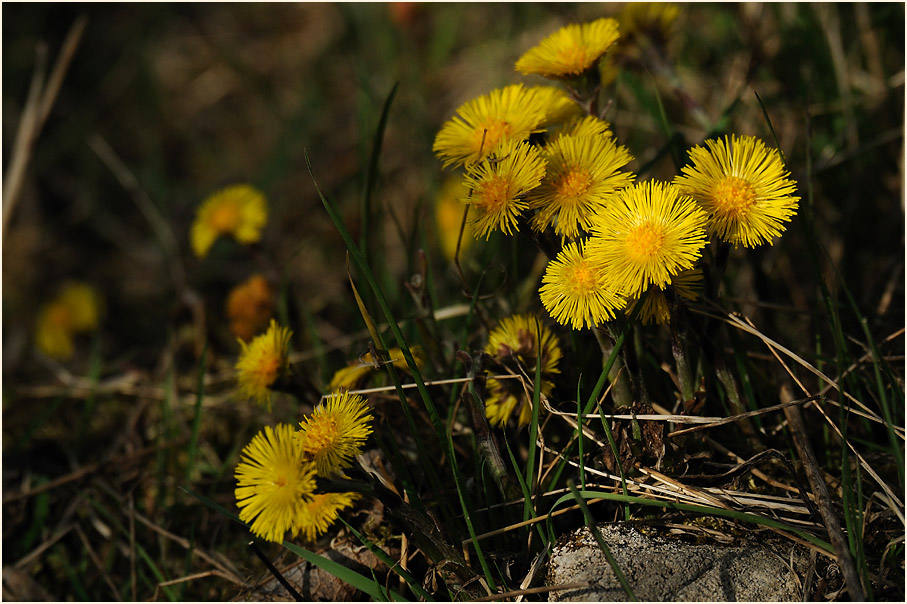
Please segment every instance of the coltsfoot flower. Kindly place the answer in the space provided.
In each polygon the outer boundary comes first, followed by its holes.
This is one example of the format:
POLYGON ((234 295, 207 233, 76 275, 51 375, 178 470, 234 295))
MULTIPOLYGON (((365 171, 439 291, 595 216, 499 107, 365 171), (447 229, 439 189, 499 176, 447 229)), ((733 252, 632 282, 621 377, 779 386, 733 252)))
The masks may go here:
POLYGON ((321 535, 337 520, 340 511, 350 507, 359 499, 359 494, 352 492, 343 493, 331 492, 315 494, 311 500, 304 504, 300 520, 294 528, 294 535, 301 533, 307 541, 313 542, 321 535))
POLYGON ((280 327, 273 318, 268 329, 264 334, 255 337, 250 344, 239 339, 242 350, 235 367, 238 373, 239 392, 244 396, 270 408, 271 386, 288 370, 288 357, 289 341, 292 333, 288 328, 280 327))
POLYGON ((71 281, 63 284, 57 295, 42 307, 38 314, 35 329, 35 342, 38 348, 49 357, 62 360, 72 358, 74 351, 74 335, 94 330, 98 326, 101 310, 101 298, 95 289, 84 283, 71 281))
MULTIPOLYGON (((664 289, 653 285, 648 288, 648 293, 637 316, 638 320, 645 325, 655 323, 662 325, 670 324, 670 306, 664 289)), ((696 300, 702 284, 703 276, 700 267, 681 271, 672 277, 670 285, 674 290, 675 295, 686 300, 696 300)), ((639 298, 632 298, 628 302, 625 314, 630 317, 638 303, 639 298)))
POLYGON ((232 289, 228 297, 226 308, 226 314, 230 324, 230 331, 235 337, 248 341, 262 329, 273 315, 274 309, 274 292, 264 275, 255 274, 241 284, 232 289))
POLYGON ((262 230, 267 221, 268 209, 265 197, 261 192, 247 184, 238 184, 223 189, 207 197, 199 207, 190 232, 190 239, 193 250, 198 258, 204 258, 216 240, 221 236, 230 235, 240 243, 246 245, 259 241, 262 230))
POLYGON ((516 70, 525 75, 536 74, 551 78, 565 78, 579 76, 594 66, 601 57, 619 39, 618 22, 610 18, 602 18, 589 23, 568 25, 548 36, 537 45, 522 55, 515 65, 516 70))
MULTIPOLYGON (((381 367, 375 365, 371 352, 367 352, 358 359, 347 366, 336 371, 328 387, 330 391, 343 390, 350 390, 360 387, 367 377, 381 367)), ((409 373, 410 369, 400 348, 391 348, 387 353, 390 361, 397 369, 409 373)), ((417 367, 421 370, 424 364, 424 356, 420 346, 411 346, 410 351, 417 367)))
POLYGON ((372 431, 370 423, 373 418, 369 413, 368 403, 359 395, 344 390, 327 396, 325 401, 318 405, 311 416, 301 421, 298 433, 307 459, 311 459, 315 465, 319 476, 328 477, 339 474, 345 469, 350 467, 353 458, 361 453, 366 440, 372 431))

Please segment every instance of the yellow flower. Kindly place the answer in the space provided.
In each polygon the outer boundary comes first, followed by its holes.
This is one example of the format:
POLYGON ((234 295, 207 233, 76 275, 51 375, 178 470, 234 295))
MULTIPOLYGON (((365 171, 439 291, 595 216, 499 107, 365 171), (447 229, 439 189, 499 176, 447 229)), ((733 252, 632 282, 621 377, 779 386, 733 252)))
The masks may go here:
POLYGON ((582 115, 582 109, 565 91, 560 88, 551 86, 534 86, 529 89, 529 93, 537 96, 538 100, 543 107, 545 112, 545 116, 541 125, 546 126, 562 123, 582 115))
POLYGON ((240 340, 242 351, 235 367, 238 372, 238 381, 241 394, 261 404, 267 404, 270 410, 270 388, 275 382, 288 368, 288 355, 289 341, 292 333, 288 328, 280 327, 272 318, 267 332, 255 338, 248 344, 240 340))
POLYGON ((530 422, 532 415, 532 388, 539 354, 541 350, 541 372, 540 393, 547 397, 553 389, 551 377, 559 372, 558 364, 562 354, 557 338, 551 330, 533 315, 519 315, 503 318, 490 334, 485 350, 503 369, 505 374, 528 376, 530 385, 527 390, 522 380, 488 378, 486 386, 486 414, 492 425, 503 425, 514 412, 518 411, 518 424, 523 427, 530 422), (539 332, 535 331, 538 320, 539 332))
POLYGON ((741 243, 746 247, 755 247, 764 243, 772 244, 772 238, 780 236, 785 229, 785 225, 797 211, 799 198, 795 196, 796 182, 790 179, 777 150, 768 148, 762 141, 753 136, 734 136, 705 141, 706 148, 697 146, 688 151, 692 163, 682 168, 683 174, 675 177, 674 183, 683 193, 694 198, 709 215, 708 233, 736 246, 741 243))
MULTIPOLYGON (((455 254, 465 207, 461 200, 468 195, 469 191, 460 177, 448 177, 444 182, 436 199, 435 211, 436 225, 441 251, 447 261, 452 262, 455 254)), ((463 226, 463 235, 460 241, 460 251, 461 257, 473 243, 474 235, 474 230, 470 221, 463 226)))
POLYGON ((38 314, 35 329, 35 341, 38 348, 49 357, 57 359, 67 359, 72 357, 74 350, 74 335, 90 331, 97 327, 101 310, 101 300, 97 292, 90 285, 72 281, 64 284, 55 298, 43 306, 38 314))
POLYGON ((516 70, 525 75, 536 74, 551 78, 563 78, 581 75, 593 66, 619 37, 617 20, 609 18, 604 18, 588 23, 567 25, 545 38, 537 45, 522 55, 516 64, 516 70))
POLYGON ((602 270, 586 256, 584 241, 568 243, 553 261, 549 262, 542 280, 543 285, 540 289, 540 297, 543 305, 550 315, 560 324, 569 325, 576 330, 599 325, 615 318, 615 312, 625 305, 626 301, 611 284, 602 270))
POLYGON ((352 506, 359 497, 359 494, 351 492, 345 493, 317 493, 309 502, 304 505, 304 510, 299 522, 294 529, 294 536, 300 532, 307 541, 314 542, 320 535, 324 533, 337 518, 340 511, 352 506))
POLYGON ((229 294, 226 307, 226 315, 230 322, 230 330, 233 335, 245 341, 249 340, 265 326, 274 313, 274 292, 264 276, 256 274, 243 283, 235 287, 229 294))
POLYGON ((571 136, 580 138, 584 137, 601 136, 607 138, 613 138, 613 134, 608 122, 594 116, 586 116, 570 121, 560 130, 556 132, 555 136, 571 136))
POLYGON ((372 431, 369 423, 373 418, 368 412, 369 408, 367 403, 361 396, 345 391, 339 391, 328 396, 325 401, 316 407, 311 417, 305 419, 300 425, 299 435, 307 458, 314 462, 319 476, 328 477, 338 474, 344 469, 350 467, 353 458, 362 452, 362 448, 368 436, 372 431))
POLYGON ((493 153, 476 165, 467 168, 465 183, 471 194, 462 201, 475 207, 478 215, 473 218, 472 223, 477 235, 484 235, 487 240, 492 231, 498 230, 510 236, 514 230, 519 230, 517 220, 522 211, 529 207, 523 197, 530 191, 538 186, 545 174, 545 164, 537 148, 521 141, 504 141, 497 146, 493 153))
POLYGON ((639 55, 638 47, 644 43, 642 39, 646 38, 648 42, 664 47, 670 36, 670 31, 679 14, 679 7, 675 4, 663 2, 631 2, 624 5, 623 9, 618 17, 622 33, 617 50, 620 54, 632 54, 639 55))
POLYGON ((604 206, 616 191, 631 184, 635 177, 632 173, 620 170, 633 159, 625 147, 617 145, 613 137, 597 135, 577 136, 564 135, 556 137, 545 149, 543 156, 547 161, 547 172, 541 184, 528 195, 529 208, 538 209, 530 224, 537 232, 553 225, 556 234, 574 238, 589 228, 596 211, 604 206))
POLYGON ((249 523, 253 533, 269 541, 280 542, 287 530, 294 530, 304 518, 306 505, 311 499, 316 486, 314 466, 304 460, 302 447, 291 425, 280 424, 274 429, 266 425, 242 451, 242 457, 235 470, 237 485, 235 492, 240 520, 249 523))
MULTIPOLYGON (((351 390, 360 386, 368 375, 380 368, 375 366, 374 360, 370 352, 366 352, 358 360, 339 370, 335 373, 328 387, 332 391, 343 389, 351 390)), ((409 367, 399 347, 388 350, 389 359, 397 369, 409 373, 409 367)), ((417 367, 421 370, 424 364, 424 360, 421 348, 413 345, 410 350, 417 367)))
POLYGON ((223 235, 230 235, 243 244, 250 244, 260 240, 261 232, 267 220, 268 210, 264 194, 248 185, 241 184, 228 187, 209 196, 199 207, 190 234, 191 243, 196 256, 204 258, 217 238, 223 235))
POLYGON ((457 166, 478 161, 487 156, 500 141, 510 139, 519 141, 527 139, 532 133, 540 131, 552 108, 550 104, 551 98, 517 84, 501 88, 467 102, 457 109, 457 116, 443 124, 434 141, 433 150, 445 167, 451 165, 457 166))
POLYGON ((691 268, 700 257, 706 242, 705 234, 706 216, 693 200, 680 194, 671 184, 648 181, 623 189, 597 216, 591 230, 593 234, 587 250, 589 258, 600 265, 616 288, 625 295, 638 297, 651 284, 663 288, 682 270, 691 268))
MULTIPOLYGON (((637 317, 644 325, 654 322, 660 325, 670 324, 670 305, 663 289, 653 285, 648 288, 648 293, 637 317)), ((674 290, 676 295, 687 300, 696 300, 698 296, 698 291, 701 287, 703 277, 701 269, 695 268, 682 271, 672 277, 670 285, 674 290)), ((629 317, 638 303, 638 297, 628 301, 628 305, 624 312, 629 317)))

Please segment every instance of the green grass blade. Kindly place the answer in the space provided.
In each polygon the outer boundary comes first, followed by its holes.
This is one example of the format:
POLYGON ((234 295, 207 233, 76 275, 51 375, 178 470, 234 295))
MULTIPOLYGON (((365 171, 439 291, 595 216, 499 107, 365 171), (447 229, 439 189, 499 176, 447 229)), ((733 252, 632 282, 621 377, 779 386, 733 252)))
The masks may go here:
POLYGON ((386 98, 375 134, 373 139, 371 156, 367 167, 362 204, 360 247, 363 257, 367 259, 370 255, 369 235, 371 230, 372 208, 371 201, 377 178, 379 161, 390 108, 395 97, 400 82, 394 84, 393 88, 386 98))
POLYGON ((198 439, 201 423, 202 407, 202 403, 204 395, 204 381, 208 344, 206 340, 201 356, 198 373, 195 412, 195 416, 193 422, 188 454, 188 459, 186 471, 186 483, 191 482, 191 478, 194 467, 198 449, 198 439))
MULTIPOLYGON (((529 426, 529 434, 528 453, 526 469, 526 477, 525 482, 531 492, 533 488, 535 473, 535 460, 541 388, 542 343, 541 336, 541 327, 537 317, 535 317, 536 334, 537 338, 536 350, 537 354, 532 398, 532 417, 529 426)), ((526 516, 524 520, 529 519, 526 516)))

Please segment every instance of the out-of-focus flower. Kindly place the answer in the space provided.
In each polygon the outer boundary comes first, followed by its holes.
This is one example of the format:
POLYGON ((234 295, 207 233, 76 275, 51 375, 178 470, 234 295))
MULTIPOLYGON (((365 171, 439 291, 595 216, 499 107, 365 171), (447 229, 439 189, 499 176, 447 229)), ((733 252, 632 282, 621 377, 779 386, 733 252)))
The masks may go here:
POLYGON ((230 330, 233 335, 245 341, 249 341, 265 326, 273 315, 274 309, 274 293, 266 278, 261 275, 256 274, 230 291, 226 306, 226 314, 230 324, 230 330))
POLYGON ((517 218, 528 206, 524 195, 539 185, 545 175, 545 163, 537 148, 525 142, 508 140, 499 144, 493 153, 477 164, 467 168, 465 184, 471 192, 463 201, 474 207, 477 213, 472 222, 475 233, 488 239, 492 231, 500 231, 507 235, 518 229, 517 218))
POLYGON ((288 357, 289 341, 292 333, 288 328, 280 327, 273 318, 266 333, 256 337, 248 344, 240 340, 242 350, 236 365, 239 390, 242 395, 270 408, 270 387, 288 370, 288 357))
POLYGON ((799 197, 795 196, 796 182, 790 179, 778 151, 767 147, 762 141, 754 137, 733 135, 722 139, 705 141, 706 147, 696 146, 689 150, 691 163, 682 168, 683 174, 675 177, 674 183, 682 193, 695 199, 709 216, 708 233, 736 246, 740 244, 752 248, 766 243, 773 244, 772 238, 780 236, 797 210, 799 197))
POLYGON ((626 296, 637 297, 652 284, 664 288, 679 271, 691 268, 700 257, 706 242, 705 233, 706 215, 691 198, 683 196, 671 184, 648 181, 621 190, 597 215, 591 229, 593 234, 587 247, 587 256, 605 271, 616 289, 626 296))
POLYGON ((556 124, 560 124, 572 119, 582 116, 582 109, 565 91, 558 87, 550 86, 534 86, 529 89, 529 93, 536 96, 539 102, 544 107, 545 115, 542 125, 547 127, 556 124))
POLYGON ((39 312, 35 328, 35 341, 38 348, 49 357, 62 360, 71 358, 74 352, 74 335, 94 330, 98 326, 101 309, 101 299, 95 289, 84 283, 72 281, 63 284, 56 297, 44 305, 39 312))
POLYGON ((457 109, 457 115, 443 124, 434 141, 433 150, 445 167, 451 165, 457 166, 478 161, 485 157, 503 140, 526 140, 532 134, 540 131, 551 109, 544 96, 519 84, 501 88, 467 102, 457 109))
MULTIPOLYGON (((370 352, 366 352, 360 359, 341 369, 336 371, 327 389, 333 391, 342 389, 351 390, 360 387, 366 378, 381 367, 375 365, 374 360, 370 352)), ((409 372, 409 367, 400 348, 393 348, 388 351, 389 360, 398 370, 409 372)), ((424 357, 420 346, 411 346, 410 350, 417 367, 421 370, 424 364, 424 357)))
MULTIPOLYGON (((436 223, 441 251, 448 262, 453 262, 465 210, 462 200, 468 195, 469 190, 463 182, 460 176, 445 178, 436 200, 435 211, 436 223)), ((460 255, 464 254, 472 245, 475 233, 471 221, 467 220, 463 228, 463 234, 460 240, 460 255)))
POLYGON ((268 212, 267 202, 263 194, 248 184, 238 184, 223 189, 209 196, 198 208, 195 220, 191 228, 190 235, 191 245, 197 257, 204 258, 217 238, 224 235, 230 235, 240 243, 246 245, 259 241, 262 230, 267 220, 268 212))
POLYGON ((625 147, 617 145, 612 137, 593 134, 586 136, 558 136, 546 146, 543 155, 547 164, 547 171, 540 185, 528 194, 529 208, 538 210, 530 222, 534 230, 541 231, 552 225, 556 234, 571 238, 577 237, 590 226, 595 212, 602 208, 616 191, 631 184, 635 177, 632 173, 620 170, 633 159, 625 147))
MULTIPOLYGON (((670 324, 670 306, 664 290, 657 286, 653 285, 648 287, 648 293, 638 314, 637 318, 645 325, 655 322, 660 325, 670 324)), ((676 296, 688 300, 696 300, 703 280, 702 270, 698 268, 682 270, 672 277, 670 285, 674 290, 676 296)), ((634 298, 629 300, 624 313, 628 316, 632 314, 639 299, 634 298)))
POLYGON ((567 25, 545 38, 536 46, 524 53, 516 63, 516 70, 525 75, 536 74, 551 78, 565 78, 579 76, 594 66, 601 57, 618 39, 618 22, 610 18, 602 18, 589 23, 567 25))
POLYGON ((569 325, 575 330, 585 327, 593 327, 615 318, 615 313, 625 305, 625 300, 607 278, 604 271, 587 257, 584 240, 567 244, 554 260, 549 263, 542 280, 543 285, 540 289, 540 297, 543 305, 550 315, 560 324, 569 325))
POLYGON ((337 519, 340 511, 352 506, 359 497, 359 494, 351 492, 343 493, 332 492, 315 494, 304 506, 300 521, 294 528, 294 535, 300 533, 308 542, 313 542, 331 526, 337 519))
POLYGON ((552 376, 560 372, 558 366, 562 353, 557 338, 550 329, 533 315, 515 315, 502 320, 490 334, 485 350, 506 372, 519 376, 528 376, 528 387, 522 379, 498 379, 491 377, 487 380, 485 401, 487 417, 492 425, 503 425, 516 411, 520 427, 527 425, 532 417, 532 386, 539 357, 541 353, 541 371, 540 394, 548 397, 553 389, 552 376))
POLYGON ((311 502, 316 485, 314 465, 305 461, 302 445, 291 425, 280 424, 274 429, 266 425, 242 451, 241 460, 234 471, 237 484, 235 491, 240 520, 249 523, 253 533, 269 541, 280 542, 287 530, 295 530, 305 520, 307 503, 311 502))
POLYGON ((307 459, 311 459, 315 466, 319 476, 330 477, 341 473, 343 469, 350 467, 353 458, 361 453, 365 442, 371 432, 370 422, 373 418, 369 413, 368 403, 361 396, 345 391, 339 391, 327 396, 325 401, 318 405, 311 416, 302 420, 298 434, 307 459))

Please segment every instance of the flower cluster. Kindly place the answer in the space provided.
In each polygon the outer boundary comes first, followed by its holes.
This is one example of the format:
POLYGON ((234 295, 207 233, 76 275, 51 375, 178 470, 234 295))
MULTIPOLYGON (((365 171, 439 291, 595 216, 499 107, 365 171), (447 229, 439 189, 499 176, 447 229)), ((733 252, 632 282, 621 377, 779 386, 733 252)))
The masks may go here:
POLYGON ((325 532, 337 518, 340 511, 353 505, 360 495, 353 492, 318 492, 318 479, 329 479, 343 476, 343 471, 352 466, 353 459, 362 452, 364 444, 371 432, 369 408, 367 403, 361 396, 340 390, 331 395, 300 423, 297 431, 289 424, 278 424, 274 429, 266 425, 243 450, 235 472, 237 483, 235 493, 240 519, 249 524, 253 533, 269 541, 281 542, 288 531, 295 537, 301 534, 307 540, 312 541, 325 532))
MULTIPOLYGON (((666 323, 670 320, 669 299, 695 299, 702 274, 697 265, 710 238, 747 247, 773 243, 797 211, 796 183, 790 179, 779 152, 755 137, 731 135, 689 149, 689 162, 671 182, 641 181, 627 167, 634 159, 596 109, 604 64, 617 65, 614 55, 621 47, 618 21, 608 18, 561 28, 524 53, 514 65, 519 73, 540 75, 563 87, 510 85, 464 103, 438 133, 432 149, 445 167, 462 168, 465 195, 461 201, 470 208, 475 236, 487 239, 495 230, 510 236, 527 225, 534 235, 549 233, 561 241, 562 249, 549 262, 539 291, 542 305, 557 322, 577 329, 594 327, 615 318, 618 312, 636 312, 643 323, 666 323)), ((626 14, 624 21, 634 36, 660 37, 676 17, 676 11, 644 6, 626 14)))

